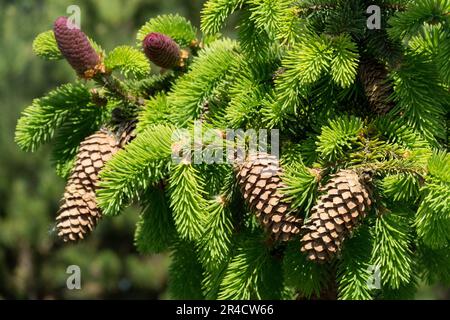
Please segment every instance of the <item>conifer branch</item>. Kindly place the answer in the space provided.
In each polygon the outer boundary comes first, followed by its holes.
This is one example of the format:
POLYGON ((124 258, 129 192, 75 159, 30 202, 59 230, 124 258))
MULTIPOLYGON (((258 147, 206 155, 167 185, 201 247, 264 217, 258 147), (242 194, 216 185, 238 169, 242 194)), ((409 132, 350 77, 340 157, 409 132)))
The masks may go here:
POLYGON ((130 105, 138 107, 145 105, 145 100, 141 97, 135 96, 129 92, 121 82, 120 80, 115 77, 110 75, 103 74, 95 78, 99 83, 106 88, 114 95, 121 100, 125 102, 130 105))

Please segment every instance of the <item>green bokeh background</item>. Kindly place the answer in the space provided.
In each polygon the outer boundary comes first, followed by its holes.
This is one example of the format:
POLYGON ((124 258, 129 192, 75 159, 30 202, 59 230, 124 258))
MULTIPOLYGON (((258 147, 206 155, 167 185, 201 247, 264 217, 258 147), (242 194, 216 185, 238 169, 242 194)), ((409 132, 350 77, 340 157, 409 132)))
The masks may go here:
MULTIPOLYGON (((150 18, 163 13, 178 13, 190 19, 195 25, 199 26, 199 13, 204 0, 52 0, 0 0, 0 253, 0 299, 104 299, 108 298, 125 299, 167 299, 167 267, 170 262, 167 255, 144 256, 137 253, 133 245, 134 226, 139 212, 132 208, 119 217, 104 219, 93 235, 78 245, 64 245, 57 241, 54 229, 54 219, 65 182, 56 176, 50 162, 48 146, 33 154, 23 153, 14 143, 14 130, 20 113, 34 98, 39 97, 55 87, 75 79, 74 73, 66 62, 45 62, 34 56, 32 52, 32 41, 38 33, 50 29, 55 18, 65 14, 68 5, 77 5, 81 8, 82 29, 108 51, 120 44, 134 44, 137 29, 150 18), (71 265, 79 265, 82 271, 82 290, 67 290, 66 285, 66 268, 71 265)), ((441 288, 424 287, 418 294, 418 298, 432 299, 449 298, 449 292, 441 288)))

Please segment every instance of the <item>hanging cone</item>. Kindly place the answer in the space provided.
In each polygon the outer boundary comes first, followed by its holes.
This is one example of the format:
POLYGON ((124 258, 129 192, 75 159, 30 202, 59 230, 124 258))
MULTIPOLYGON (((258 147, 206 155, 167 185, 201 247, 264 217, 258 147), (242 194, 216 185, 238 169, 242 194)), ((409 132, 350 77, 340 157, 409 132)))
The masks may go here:
POLYGON ((372 111, 376 114, 383 115, 390 111, 394 107, 394 103, 390 100, 393 93, 393 89, 392 85, 388 80, 388 72, 385 66, 377 61, 372 59, 366 59, 361 62, 359 71, 359 75, 372 111))
POLYGON ((261 223, 273 236, 275 240, 286 241, 299 234, 302 220, 290 214, 290 204, 279 190, 284 186, 280 178, 282 170, 276 157, 265 153, 254 153, 249 155, 245 162, 237 168, 238 173, 237 176, 244 199, 247 201, 250 207, 255 213, 261 223))
POLYGON ((119 130, 118 136, 105 129, 102 129, 87 138, 81 143, 74 168, 68 181, 66 187, 59 211, 57 212, 56 224, 58 235, 64 242, 81 240, 94 229, 102 215, 100 210, 97 205, 95 196, 99 183, 99 174, 106 162, 110 160, 114 154, 126 145, 134 136, 134 123, 119 130))
POLYGON ((310 217, 302 228, 301 251, 306 253, 310 260, 323 262, 328 261, 340 250, 342 243, 348 234, 357 226, 359 219, 365 217, 371 206, 370 192, 365 183, 366 178, 358 175, 355 171, 349 170, 341 170, 337 174, 333 175, 328 183, 321 189, 324 193, 319 199, 316 205, 312 208, 310 217))

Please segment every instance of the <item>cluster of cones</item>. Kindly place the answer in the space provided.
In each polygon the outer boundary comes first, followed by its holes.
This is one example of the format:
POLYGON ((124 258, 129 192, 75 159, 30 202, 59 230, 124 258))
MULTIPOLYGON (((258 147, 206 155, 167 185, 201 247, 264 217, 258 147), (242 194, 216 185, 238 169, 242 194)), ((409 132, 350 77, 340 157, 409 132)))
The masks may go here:
POLYGON ((322 194, 311 211, 308 219, 304 222, 301 218, 296 216, 286 198, 280 191, 284 186, 281 178, 282 170, 276 157, 265 153, 253 153, 248 156, 247 160, 236 168, 238 180, 243 196, 266 230, 272 235, 275 240, 287 241, 299 236, 301 240, 301 251, 306 253, 310 260, 321 262, 329 261, 338 253, 344 240, 358 224, 359 220, 366 215, 371 205, 370 192, 366 183, 367 179, 365 175, 360 175, 354 170, 342 170, 331 176, 327 184, 321 188, 322 194))
MULTIPOLYGON (((83 239, 94 229, 102 215, 100 209, 98 208, 95 195, 99 185, 99 173, 114 154, 125 147, 134 137, 134 123, 129 123, 119 130, 110 130, 105 127, 85 139, 80 145, 75 164, 69 177, 57 216, 56 221, 57 234, 66 242, 83 239)), ((83 31, 66 17, 60 17, 54 22, 53 30, 57 45, 62 55, 81 78, 92 79, 99 75, 108 73, 104 65, 101 53, 97 52, 83 31)), ((182 67, 186 56, 175 41, 166 35, 153 32, 147 35, 143 41, 143 51, 151 62, 164 69, 182 67)))
MULTIPOLYGON (((53 30, 58 47, 62 55, 77 73, 81 77, 88 79, 94 78, 98 74, 108 73, 103 63, 101 54, 94 49, 88 38, 78 26, 74 24, 66 17, 59 17, 54 24, 53 30)), ((166 35, 160 33, 152 32, 147 35, 143 41, 143 49, 148 59, 158 66, 165 69, 172 69, 183 65, 186 57, 184 52, 173 39, 166 35)))

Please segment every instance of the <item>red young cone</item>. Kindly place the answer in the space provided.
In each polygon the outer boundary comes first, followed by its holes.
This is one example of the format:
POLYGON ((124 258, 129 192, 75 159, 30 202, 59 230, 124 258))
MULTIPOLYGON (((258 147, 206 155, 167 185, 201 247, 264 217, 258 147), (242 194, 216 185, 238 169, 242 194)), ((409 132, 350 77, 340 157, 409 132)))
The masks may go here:
POLYGON ((163 34, 154 32, 147 35, 143 42, 144 51, 149 60, 158 66, 166 69, 170 69, 178 65, 180 61, 181 55, 180 49, 177 43, 171 38, 163 34))
POLYGON ((67 17, 59 17, 54 24, 54 33, 59 50, 65 58, 77 73, 79 76, 86 76, 87 71, 94 71, 101 62, 100 57, 92 46, 84 33, 76 26, 70 23, 67 17))

